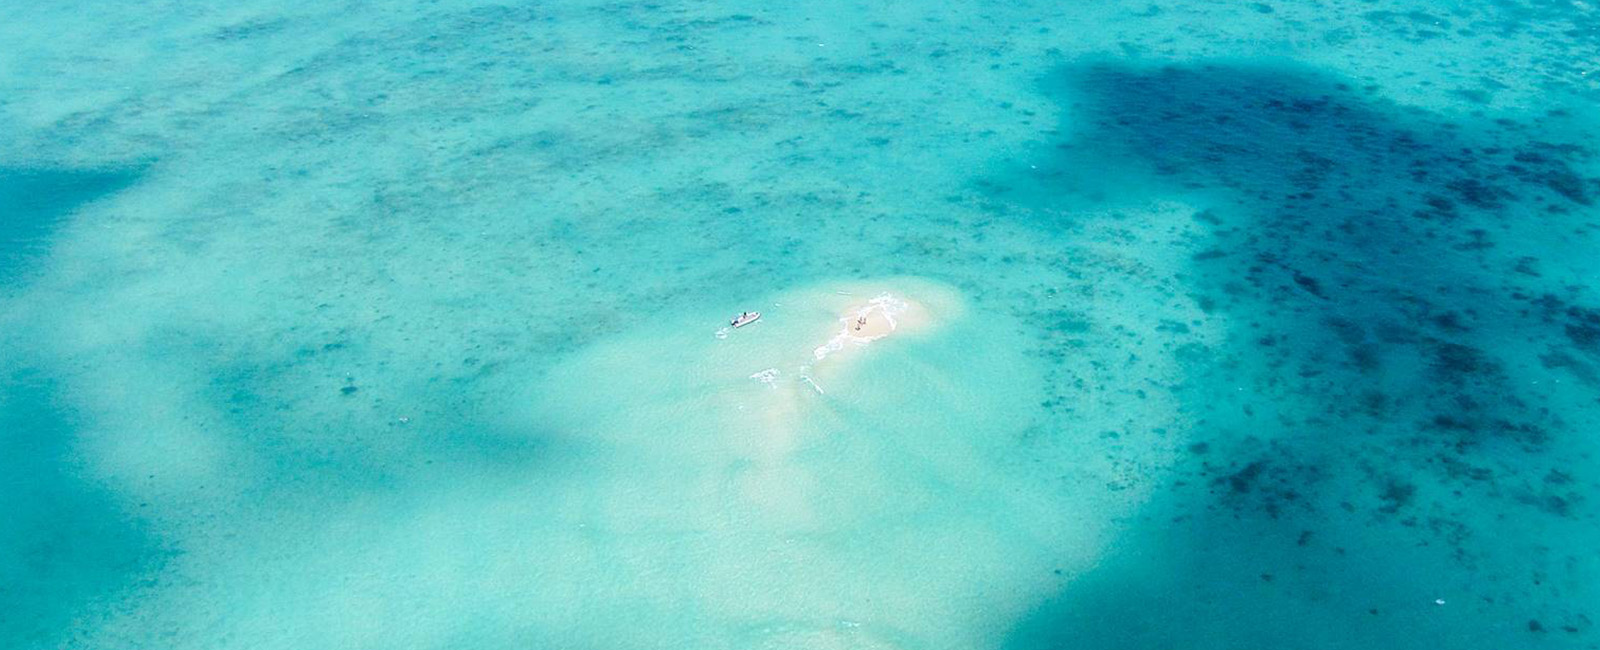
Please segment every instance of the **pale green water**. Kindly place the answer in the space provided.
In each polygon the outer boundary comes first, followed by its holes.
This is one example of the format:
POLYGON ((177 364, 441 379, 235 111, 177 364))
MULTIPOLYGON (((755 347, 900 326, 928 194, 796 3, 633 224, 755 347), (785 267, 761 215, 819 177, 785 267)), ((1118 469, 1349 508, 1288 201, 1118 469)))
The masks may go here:
POLYGON ((487 3, 4 4, 0 17, 0 615, 0 646, 23 648, 1600 648, 1596 446, 1600 357, 1594 107, 1600 85, 1600 15, 1588 4, 1506 2, 1463 7, 1419 3, 814 5, 487 3), (867 347, 816 359, 845 307, 886 291, 922 304, 926 319, 867 347), (764 311, 760 324, 729 332, 725 321, 745 308, 764 311))

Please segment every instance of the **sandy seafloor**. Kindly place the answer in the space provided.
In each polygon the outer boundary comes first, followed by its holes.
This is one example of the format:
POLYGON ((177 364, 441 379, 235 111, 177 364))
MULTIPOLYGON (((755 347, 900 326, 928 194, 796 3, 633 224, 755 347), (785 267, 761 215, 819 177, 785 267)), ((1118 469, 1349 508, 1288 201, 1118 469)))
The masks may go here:
POLYGON ((0 647, 114 649, 888 648, 1477 649, 1600 647, 1600 28, 1600 8, 1588 0, 1056 3, 245 2, 2 2, 0 17, 0 647), (928 301, 927 326, 814 361, 845 303, 887 292, 928 301), (758 325, 717 334, 742 309, 764 310, 758 325))

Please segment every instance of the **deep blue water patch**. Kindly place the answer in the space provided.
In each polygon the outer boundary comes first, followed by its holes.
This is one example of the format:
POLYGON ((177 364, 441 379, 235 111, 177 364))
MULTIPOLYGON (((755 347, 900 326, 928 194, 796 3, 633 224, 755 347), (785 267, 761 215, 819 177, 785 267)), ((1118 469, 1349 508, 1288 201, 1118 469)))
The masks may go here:
POLYGON ((1193 217, 1209 236, 1191 258, 1190 298, 1234 324, 1227 344, 1209 350, 1175 329, 1164 329, 1189 377, 1172 391, 1191 414, 1192 455, 1165 487, 1171 510, 1187 513, 1161 524, 1160 556, 1175 566, 1134 588, 1118 572, 1142 572, 1149 551, 1118 557, 1019 624, 1013 647, 1358 647, 1381 640, 1392 648, 1429 647, 1446 634, 1472 647, 1498 647, 1545 638, 1593 648, 1600 610, 1554 585, 1588 581, 1594 570, 1575 548, 1595 540, 1597 478, 1590 459, 1574 453, 1594 416, 1530 382, 1561 379, 1593 384, 1600 364, 1600 297, 1587 287, 1550 282, 1538 270, 1553 265, 1527 233, 1600 231, 1600 179, 1585 175, 1596 153, 1588 143, 1541 138, 1562 115, 1529 120, 1476 118, 1466 122, 1381 100, 1374 89, 1302 68, 1236 64, 1165 66, 1098 63, 1061 69, 1046 86, 1068 117, 1044 166, 1014 178, 985 179, 981 186, 1017 189, 995 199, 1024 204, 1044 228, 1086 201, 1081 170, 1114 170, 1204 205, 1193 217), (1500 618, 1460 621, 1422 608, 1392 611, 1442 584, 1470 585, 1471 595, 1500 618), (1157 611, 1174 620, 1260 620, 1187 641, 1144 619, 1157 611), (1490 524, 1510 518, 1573 536, 1556 540, 1519 536, 1490 524), (1292 625, 1298 603, 1320 600, 1323 618, 1292 625), (1420 556, 1384 550, 1397 541, 1420 556), (1438 562, 1426 576, 1412 562, 1438 562))
POLYGON ((11 283, 27 265, 47 248, 51 237, 68 216, 85 205, 119 191, 133 184, 143 173, 137 169, 90 170, 17 168, 0 167, 0 283, 11 283))

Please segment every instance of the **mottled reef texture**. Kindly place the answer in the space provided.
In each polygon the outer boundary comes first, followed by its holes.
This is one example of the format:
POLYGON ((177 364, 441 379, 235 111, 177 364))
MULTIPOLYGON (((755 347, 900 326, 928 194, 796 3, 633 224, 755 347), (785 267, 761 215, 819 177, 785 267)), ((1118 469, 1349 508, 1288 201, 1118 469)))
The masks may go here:
MULTIPOLYGON (((1262 628, 1239 627, 1196 647, 1294 643, 1292 627, 1270 623, 1300 616, 1289 602, 1325 602, 1307 638, 1340 638, 1317 626, 1351 626, 1352 644, 1385 607, 1357 607, 1362 589, 1426 592, 1433 585, 1473 583, 1472 605, 1489 612, 1518 612, 1516 620, 1485 620, 1464 635, 1518 633, 1594 648, 1600 611, 1564 590, 1593 576, 1586 559, 1554 554, 1533 529, 1594 536, 1596 484, 1584 438, 1590 434, 1570 402, 1571 383, 1600 388, 1600 299, 1590 287, 1548 276, 1542 269, 1571 266, 1539 255, 1548 238, 1593 237, 1600 224, 1600 179, 1589 174, 1595 152, 1587 142, 1544 141, 1539 134, 1571 132, 1571 117, 1558 111, 1531 120, 1483 118, 1467 123, 1390 103, 1376 91, 1305 69, 1221 63, 1207 65, 1151 66, 1096 62, 1062 69, 1047 80, 1066 117, 1051 162, 1024 178, 1000 180, 1041 210, 1082 201, 1082 170, 1133 166, 1177 195, 1206 206, 1193 216, 1210 234, 1192 258, 1192 298, 1208 312, 1232 323, 1226 346, 1185 343, 1188 327, 1160 328, 1183 359, 1190 377, 1172 388, 1196 417, 1188 424, 1190 458, 1170 480, 1176 518, 1162 541, 1182 575, 1151 575, 1152 585, 1102 585, 1091 575, 1019 626, 1015 647, 1076 641, 1095 648, 1083 610, 1137 639, 1151 608, 1203 618, 1263 618, 1262 628), (1448 567, 1446 576, 1391 558, 1368 563, 1331 539, 1401 540, 1448 567), (1239 544, 1261 544, 1261 568, 1237 559, 1239 544), (1237 598, 1239 581, 1261 582, 1262 599, 1237 598), (1293 591, 1288 599, 1270 598, 1272 588, 1293 591)), ((1420 644, 1441 624, 1412 613, 1420 644)), ((1136 557, 1111 562, 1137 576, 1136 557)))

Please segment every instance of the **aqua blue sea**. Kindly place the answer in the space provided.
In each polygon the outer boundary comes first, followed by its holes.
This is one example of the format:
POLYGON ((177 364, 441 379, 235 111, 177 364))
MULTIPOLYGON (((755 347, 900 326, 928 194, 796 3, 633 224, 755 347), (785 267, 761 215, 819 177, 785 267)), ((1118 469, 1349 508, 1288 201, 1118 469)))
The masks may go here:
POLYGON ((112 650, 810 650, 1483 650, 1600 649, 1600 7, 1594 0, 1147 2, 626 2, 11 0, 0 2, 0 648, 112 650), (728 318, 752 309, 762 320, 734 330, 728 318))

